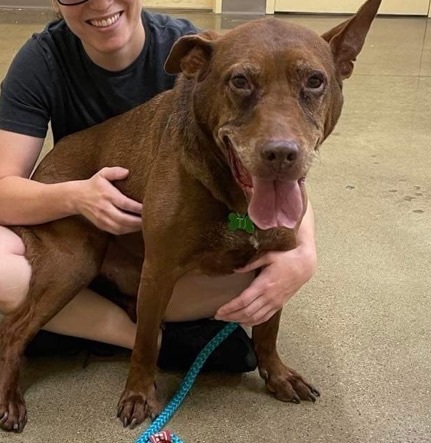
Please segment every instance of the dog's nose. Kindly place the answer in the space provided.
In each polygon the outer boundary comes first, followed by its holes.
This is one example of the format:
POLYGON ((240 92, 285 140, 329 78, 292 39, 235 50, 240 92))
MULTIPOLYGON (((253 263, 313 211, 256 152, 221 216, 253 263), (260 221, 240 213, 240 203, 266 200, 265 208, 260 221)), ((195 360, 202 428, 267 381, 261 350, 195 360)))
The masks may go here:
POLYGON ((295 162, 299 155, 299 145, 295 141, 287 140, 272 140, 265 143, 261 148, 261 158, 267 163, 272 165, 283 166, 287 166, 295 162))

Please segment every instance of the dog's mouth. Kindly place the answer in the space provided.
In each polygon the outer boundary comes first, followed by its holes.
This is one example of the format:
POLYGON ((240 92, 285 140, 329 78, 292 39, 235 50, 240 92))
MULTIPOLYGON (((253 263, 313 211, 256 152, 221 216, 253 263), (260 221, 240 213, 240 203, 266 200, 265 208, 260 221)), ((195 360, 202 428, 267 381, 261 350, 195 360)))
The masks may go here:
POLYGON ((237 183, 243 190, 248 198, 248 200, 251 196, 252 190, 253 188, 252 177, 242 163, 238 157, 228 137, 224 137, 224 143, 227 149, 230 166, 234 177, 237 183))
POLYGON ((251 175, 238 156, 229 138, 224 136, 223 141, 227 151, 230 167, 235 180, 245 194, 248 202, 248 214, 256 226, 264 230, 274 228, 285 227, 291 229, 295 228, 301 220, 304 210, 303 192, 302 188, 305 181, 305 175, 298 180, 288 180, 278 179, 270 180, 251 175))

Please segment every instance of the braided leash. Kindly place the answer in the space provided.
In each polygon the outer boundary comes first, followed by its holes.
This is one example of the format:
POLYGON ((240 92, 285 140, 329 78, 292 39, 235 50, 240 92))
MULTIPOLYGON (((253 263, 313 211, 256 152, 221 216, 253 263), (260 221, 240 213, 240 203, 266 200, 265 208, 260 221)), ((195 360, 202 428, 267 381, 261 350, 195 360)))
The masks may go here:
POLYGON ((176 393, 158 417, 153 422, 142 435, 138 437, 135 443, 184 443, 178 436, 167 431, 160 432, 161 430, 173 416, 180 406, 192 387, 198 375, 206 361, 211 354, 239 325, 235 323, 229 323, 203 348, 196 358, 186 375, 176 393))

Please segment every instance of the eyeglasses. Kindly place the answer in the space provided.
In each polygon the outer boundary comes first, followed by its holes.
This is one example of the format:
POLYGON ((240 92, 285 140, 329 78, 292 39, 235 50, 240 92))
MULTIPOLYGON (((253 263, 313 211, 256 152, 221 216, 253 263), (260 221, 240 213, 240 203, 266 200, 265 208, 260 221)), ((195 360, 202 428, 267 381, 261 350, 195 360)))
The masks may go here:
POLYGON ((72 6, 79 5, 88 1, 89 0, 57 0, 58 3, 64 6, 72 6))

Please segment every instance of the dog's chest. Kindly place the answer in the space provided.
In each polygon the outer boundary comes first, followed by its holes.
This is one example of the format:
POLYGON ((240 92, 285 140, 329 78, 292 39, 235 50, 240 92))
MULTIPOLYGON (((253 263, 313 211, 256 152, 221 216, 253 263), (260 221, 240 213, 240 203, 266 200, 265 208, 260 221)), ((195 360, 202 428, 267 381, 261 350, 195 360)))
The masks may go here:
POLYGON ((264 231, 257 229, 252 233, 246 231, 241 229, 233 230, 226 226, 219 226, 213 232, 209 233, 206 239, 206 243, 207 247, 200 256, 199 268, 206 274, 227 274, 269 251, 283 251, 293 249, 296 245, 296 237, 294 231, 282 228, 264 231))

